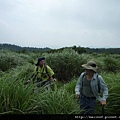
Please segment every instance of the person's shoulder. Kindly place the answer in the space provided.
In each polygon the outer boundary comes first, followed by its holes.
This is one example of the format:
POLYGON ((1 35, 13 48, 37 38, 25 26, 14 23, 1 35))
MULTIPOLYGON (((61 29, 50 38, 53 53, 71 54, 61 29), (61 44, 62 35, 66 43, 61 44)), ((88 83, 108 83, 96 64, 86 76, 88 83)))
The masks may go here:
POLYGON ((102 75, 101 75, 97 73, 97 77, 99 80, 103 80, 103 79, 102 75))
POLYGON ((45 66, 47 69, 51 69, 51 67, 50 66, 46 64, 45 66))
POLYGON ((82 72, 81 75, 85 75, 85 72, 82 72))
POLYGON ((85 74, 85 72, 82 72, 80 75, 80 77, 83 77, 85 74))
POLYGON ((36 65, 34 68, 35 71, 39 69, 38 65, 37 67, 36 65))
POLYGON ((43 65, 48 68, 49 68, 51 67, 47 64, 43 65))

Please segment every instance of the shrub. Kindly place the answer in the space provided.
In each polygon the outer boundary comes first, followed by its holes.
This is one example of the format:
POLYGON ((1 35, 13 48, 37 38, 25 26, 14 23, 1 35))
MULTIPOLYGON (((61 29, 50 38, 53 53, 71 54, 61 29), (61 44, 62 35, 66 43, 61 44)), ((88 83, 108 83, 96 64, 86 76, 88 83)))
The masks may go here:
POLYGON ((35 100, 35 96, 36 95, 32 94, 32 91, 33 87, 31 86, 23 86, 23 85, 22 81, 21 83, 19 78, 19 83, 18 81, 16 81, 12 80, 10 76, 4 76, 4 78, 3 76, 1 80, 0 78, 0 104, 1 102, 0 107, 0 114, 25 114, 31 112, 35 112, 34 110, 35 106, 34 102, 32 102, 33 97, 35 100))
POLYGON ((110 72, 118 72, 116 71, 120 70, 120 64, 118 60, 114 58, 108 57, 104 59, 104 64, 105 68, 104 66, 105 71, 110 72))
POLYGON ((80 112, 79 106, 74 98, 73 94, 68 93, 66 89, 64 88, 58 89, 57 87, 53 90, 55 91, 47 91, 42 94, 39 94, 38 105, 38 109, 40 109, 39 112, 41 109, 42 114, 76 114, 80 112))
POLYGON ((0 51, 1 55, 0 53, 0 70, 5 71, 6 71, 17 66, 18 65, 22 65, 26 62, 25 61, 20 55, 19 57, 19 54, 13 52, 7 51, 0 51))
POLYGON ((56 75, 56 77, 60 80, 64 82, 70 81, 73 78, 71 77, 77 76, 81 75, 79 74, 84 70, 82 69, 81 68, 81 64, 85 63, 86 60, 87 62, 88 57, 84 57, 84 55, 79 55, 78 53, 71 49, 66 49, 61 52, 47 54, 43 54, 45 57, 46 55, 46 60, 47 64, 51 66, 51 67, 54 71, 56 75))

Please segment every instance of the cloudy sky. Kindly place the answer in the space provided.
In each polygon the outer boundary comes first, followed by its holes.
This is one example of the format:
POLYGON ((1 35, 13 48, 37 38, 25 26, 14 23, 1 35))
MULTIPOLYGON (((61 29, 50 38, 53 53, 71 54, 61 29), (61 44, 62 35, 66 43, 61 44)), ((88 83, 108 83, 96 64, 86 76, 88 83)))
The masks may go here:
POLYGON ((120 47, 120 0, 0 0, 0 43, 5 43, 18 45, 24 47, 33 47, 42 48, 47 47, 54 48, 69 47, 74 45, 84 47, 94 47, 98 48, 111 47, 109 48, 120 47))

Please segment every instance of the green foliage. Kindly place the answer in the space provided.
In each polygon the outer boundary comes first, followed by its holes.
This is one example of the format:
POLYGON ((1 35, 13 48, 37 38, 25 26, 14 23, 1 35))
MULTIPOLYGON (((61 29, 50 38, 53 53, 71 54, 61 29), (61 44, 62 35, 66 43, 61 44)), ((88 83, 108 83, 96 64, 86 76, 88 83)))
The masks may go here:
MULTIPOLYGON (((93 53, 92 54, 88 54, 86 53, 80 54, 71 48, 72 49, 65 49, 58 52, 50 53, 46 53, 34 52, 22 54, 23 53, 17 53, 5 50, 1 50, 0 53, 0 104, 0 114, 79 114, 80 112, 79 104, 74 97, 75 91, 74 91, 76 83, 80 74, 84 69, 80 66, 90 60, 94 60, 101 69, 101 73, 104 79, 108 86, 109 91, 109 95, 107 100, 107 104, 105 107, 105 113, 108 114, 119 114, 120 112, 120 104, 119 100, 120 96, 120 88, 119 90, 120 82, 120 55, 110 54, 109 55, 93 53), (49 91, 43 91, 41 88, 38 92, 34 93, 33 90, 35 86, 32 83, 25 86, 24 81, 28 80, 31 75, 33 71, 38 58, 38 57, 42 56, 45 56, 47 64, 53 69, 56 74, 56 77, 58 81, 56 82, 55 86, 53 85, 51 90, 49 91)), ((97 113, 101 115, 101 106, 99 105, 99 101, 97 101, 97 113)))
POLYGON ((5 50, 6 51, 2 50, 0 52, 0 70, 5 71, 6 71, 17 66, 22 65, 25 63, 23 57, 22 59, 21 55, 19 55, 16 53, 5 50))
POLYGON ((81 64, 82 64, 89 58, 87 57, 82 57, 85 55, 79 55, 78 53, 71 49, 67 49, 63 50, 64 51, 58 53, 54 53, 44 54, 45 57, 46 55, 46 60, 47 64, 51 66, 52 70, 53 69, 55 73, 57 78, 62 81, 66 82, 71 80, 72 78, 72 77, 76 76, 80 76, 79 75, 83 70, 81 68, 81 64))
POLYGON ((38 108, 43 110, 41 110, 42 112, 42 114, 78 114, 76 113, 80 112, 79 106, 74 98, 73 94, 68 93, 66 89, 64 88, 59 88, 58 90, 57 85, 54 90, 55 91, 47 91, 42 93, 44 94, 41 94, 37 97, 39 97, 38 104, 38 108))
POLYGON ((15 51, 21 53, 34 52, 42 52, 50 50, 50 48, 45 47, 47 48, 41 48, 27 47, 23 47, 15 45, 8 44, 4 43, 6 44, 0 44, 0 49, 12 51, 15 51))
POLYGON ((72 48, 72 49, 79 53, 79 54, 86 53, 86 49, 84 48, 79 46, 79 47, 74 46, 70 48, 72 48))
POLYGON ((26 64, 25 66, 17 66, 17 67, 12 69, 10 73, 9 71, 10 76, 14 77, 14 80, 19 80, 20 77, 23 81, 29 80, 27 79, 30 79, 31 75, 32 75, 34 70, 34 66, 30 64, 26 64))
POLYGON ((65 84, 64 83, 64 87, 63 85, 64 89, 66 89, 67 92, 74 95, 75 93, 75 89, 76 83, 78 79, 79 78, 75 78, 73 79, 69 82, 65 84))
POLYGON ((120 70, 120 64, 119 60, 116 59, 112 57, 107 57, 104 59, 105 71, 110 72, 118 72, 116 71, 120 70))
POLYGON ((65 89, 63 88, 57 88, 57 86, 55 86, 54 90, 46 91, 42 91, 42 87, 38 92, 34 93, 33 90, 35 86, 32 84, 24 86, 22 80, 23 79, 13 80, 14 76, 14 74, 11 78, 10 74, 8 74, 3 76, 0 80, 0 103, 1 101, 0 110, 0 114, 76 114, 80 111, 79 108, 79 107, 75 99, 74 100, 74 96, 65 89))
POLYGON ((109 95, 107 100, 107 104, 105 108, 105 113, 108 114, 119 114, 120 112, 120 99, 119 101, 120 97, 120 86, 119 88, 120 84, 120 73, 111 73, 107 74, 109 73, 105 73, 102 75, 107 84, 109 92, 109 95))
POLYGON ((32 99, 35 97, 33 93, 32 95, 32 91, 31 91, 33 87, 31 86, 26 87, 25 85, 24 87, 22 81, 21 83, 19 78, 19 82, 17 81, 11 80, 11 77, 9 76, 5 76, 1 79, 0 80, 0 104, 1 102, 0 107, 0 113, 3 114, 11 113, 12 114, 22 114, 29 113, 29 111, 31 112, 35 111, 34 110, 35 105, 32 103, 32 99))

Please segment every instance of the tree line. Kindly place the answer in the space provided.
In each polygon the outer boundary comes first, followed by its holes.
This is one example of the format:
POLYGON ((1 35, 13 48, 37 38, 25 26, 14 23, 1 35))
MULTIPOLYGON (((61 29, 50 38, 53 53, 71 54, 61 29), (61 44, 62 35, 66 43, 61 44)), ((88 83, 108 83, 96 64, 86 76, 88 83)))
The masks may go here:
POLYGON ((78 47, 74 45, 75 46, 69 47, 65 47, 57 49, 52 49, 47 47, 43 48, 29 47, 23 47, 15 45, 4 43, 5 44, 0 44, 0 49, 6 49, 18 52, 26 53, 27 52, 46 52, 50 53, 59 52, 67 48, 73 49, 74 50, 80 54, 85 53, 98 53, 113 54, 120 54, 120 48, 93 48, 85 47, 87 48, 79 46, 78 47))

